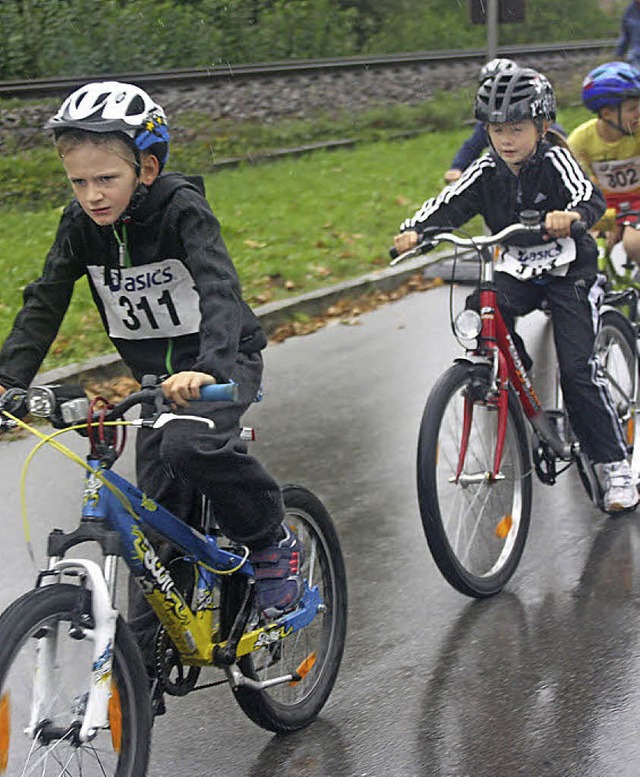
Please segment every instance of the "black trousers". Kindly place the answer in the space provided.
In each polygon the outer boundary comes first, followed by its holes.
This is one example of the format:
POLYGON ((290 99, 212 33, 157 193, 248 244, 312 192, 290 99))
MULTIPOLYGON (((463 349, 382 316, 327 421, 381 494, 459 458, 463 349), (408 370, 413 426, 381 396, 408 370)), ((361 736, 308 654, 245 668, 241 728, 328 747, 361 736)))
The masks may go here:
POLYGON ((262 372, 262 356, 257 353, 246 355, 240 353, 232 378, 239 386, 239 399, 234 402, 197 402, 175 412, 182 415, 195 415, 213 420, 216 426, 212 430, 203 422, 187 420, 173 421, 159 429, 142 429, 138 431, 136 447, 137 486, 150 497, 188 523, 192 521, 201 493, 211 498, 217 521, 227 537, 252 547, 262 547, 273 538, 283 518, 284 510, 279 486, 257 459, 248 453, 247 444, 239 439, 240 419, 255 397, 260 387, 262 372))
POLYGON ((594 462, 608 462, 622 460, 626 455, 625 441, 605 382, 597 377, 595 359, 593 353, 598 320, 596 276, 567 276, 563 278, 549 278, 542 284, 531 281, 520 281, 505 273, 499 271, 496 275, 499 306, 506 324, 511 332, 515 331, 515 319, 538 308, 546 298, 552 318, 556 351, 560 370, 562 390, 572 426, 582 447, 594 462))
MULTIPOLYGON (((188 524, 197 516, 202 493, 210 497, 217 522, 227 537, 252 547, 260 547, 270 542, 276 535, 285 514, 280 488, 255 457, 248 454, 247 445, 239 439, 240 419, 254 399, 260 387, 263 367, 261 354, 239 355, 232 379, 238 383, 239 399, 234 402, 197 402, 176 413, 186 415, 195 415, 211 419, 217 425, 213 431, 202 422, 188 420, 172 421, 160 429, 139 429, 136 446, 136 464, 138 487, 188 524)), ((129 578, 128 609, 129 623, 142 651, 149 672, 154 673, 153 642, 157 621, 137 584, 129 578)), ((164 563, 169 563, 175 554, 167 544, 152 536, 152 541, 164 563)))

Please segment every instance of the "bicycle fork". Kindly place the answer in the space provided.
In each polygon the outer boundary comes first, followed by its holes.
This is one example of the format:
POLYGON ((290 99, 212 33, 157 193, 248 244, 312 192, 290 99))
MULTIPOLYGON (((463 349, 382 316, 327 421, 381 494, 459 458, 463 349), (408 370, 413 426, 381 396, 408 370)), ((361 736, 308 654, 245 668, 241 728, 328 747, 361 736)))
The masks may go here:
MULTIPOLYGON (((501 479, 500 470, 507 428, 509 391, 509 371, 506 359, 499 345, 499 338, 509 337, 504 323, 500 315, 496 310, 496 290, 489 276, 486 288, 481 289, 479 297, 482 326, 477 354, 484 357, 488 355, 491 368, 491 395, 488 400, 489 405, 496 408, 498 414, 496 442, 494 454, 492 471, 474 474, 463 474, 472 424, 474 403, 478 399, 473 386, 465 393, 464 403, 462 436, 455 481, 463 485, 486 480, 493 482, 501 479)), ((486 399, 486 386, 478 386, 484 395, 481 399, 486 399)))
MULTIPOLYGON (((117 611, 113 608, 111 591, 114 581, 108 582, 98 563, 85 559, 60 559, 52 558, 47 575, 78 574, 89 581, 92 601, 91 612, 93 624, 90 629, 80 623, 72 624, 71 628, 79 629, 77 638, 90 638, 93 642, 91 677, 87 699, 82 704, 82 722, 74 736, 79 744, 88 741, 108 724, 108 709, 112 686, 112 677, 117 611)), ((60 624, 56 624, 37 644, 34 682, 29 725, 26 732, 29 736, 51 740, 69 736, 69 730, 57 730, 53 724, 45 722, 47 702, 55 695, 54 681, 57 646, 60 624)), ((79 598, 86 589, 84 585, 78 587, 79 598)), ((107 563, 107 573, 111 568, 115 564, 107 563)))

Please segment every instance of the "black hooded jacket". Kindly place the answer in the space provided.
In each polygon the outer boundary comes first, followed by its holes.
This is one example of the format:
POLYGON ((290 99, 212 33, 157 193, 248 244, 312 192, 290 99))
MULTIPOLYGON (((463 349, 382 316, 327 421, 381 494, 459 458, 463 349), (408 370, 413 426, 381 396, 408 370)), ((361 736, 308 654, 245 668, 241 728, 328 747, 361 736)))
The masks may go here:
MULTIPOLYGON (((531 159, 523 165, 518 175, 513 174, 501 158, 492 149, 473 163, 455 183, 443 189, 439 195, 426 201, 412 218, 407 219, 401 226, 402 232, 411 229, 420 233, 430 227, 460 227, 477 214, 481 214, 492 233, 519 221, 519 214, 524 210, 538 210, 543 216, 548 212, 556 210, 577 211, 588 229, 605 213, 605 202, 600 190, 590 181, 568 149, 542 139, 531 159)), ((570 272, 587 275, 597 272, 597 247, 592 237, 586 232, 576 240, 577 255, 570 272)), ((520 245, 534 245, 541 242, 537 235, 524 235, 513 241, 520 245)))
POLYGON ((112 342, 137 379, 146 374, 163 375, 190 369, 213 375, 219 381, 228 381, 239 352, 250 353, 263 350, 267 341, 258 319, 242 299, 238 277, 220 233, 220 226, 205 199, 201 180, 170 172, 159 176, 150 188, 135 195, 129 210, 116 226, 97 226, 74 199, 63 213, 53 246, 48 253, 42 276, 24 290, 24 304, 0 353, 0 385, 27 387, 39 369, 57 333, 70 302, 75 281, 87 274, 92 294, 112 342), (175 309, 169 287, 162 284, 177 270, 184 277, 182 309, 175 309), (185 327, 179 316, 188 311, 191 325, 185 327), (105 299, 113 299, 111 313, 105 307, 105 299))

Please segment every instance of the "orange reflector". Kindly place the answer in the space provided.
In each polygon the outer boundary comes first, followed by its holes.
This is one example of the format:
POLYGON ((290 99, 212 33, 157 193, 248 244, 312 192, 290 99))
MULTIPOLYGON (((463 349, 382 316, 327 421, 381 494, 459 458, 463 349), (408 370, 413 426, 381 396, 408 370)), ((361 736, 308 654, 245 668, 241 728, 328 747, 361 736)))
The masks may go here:
MULTIPOLYGON (((306 657, 296 669, 296 673, 300 676, 300 680, 304 679, 313 667, 317 659, 317 654, 315 651, 306 657)), ((288 683, 292 686, 296 684, 299 680, 288 683)))
POLYGON ((632 416, 627 422, 627 426, 626 430, 627 434, 627 442, 630 447, 634 444, 635 432, 635 428, 634 419, 632 416))
POLYGON ((5 774, 8 767, 10 733, 11 729, 10 712, 9 693, 5 692, 0 699, 0 774, 5 774))
POLYGON ((497 525, 495 530, 496 536, 500 539, 504 540, 507 536, 512 527, 513 521, 512 517, 509 513, 501 519, 497 525))
POLYGON ((122 712, 119 692, 116 683, 112 682, 111 694, 108 705, 108 717, 110 728, 112 744, 115 752, 120 753, 121 749, 122 735, 122 712))

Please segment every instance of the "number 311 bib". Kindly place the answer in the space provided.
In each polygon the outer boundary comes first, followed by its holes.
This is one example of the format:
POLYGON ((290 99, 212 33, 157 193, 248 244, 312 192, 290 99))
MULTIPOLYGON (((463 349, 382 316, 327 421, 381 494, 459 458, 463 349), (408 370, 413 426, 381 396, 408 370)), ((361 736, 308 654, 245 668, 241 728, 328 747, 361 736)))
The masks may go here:
POLYGON ((108 325, 109 337, 124 339, 146 339, 162 337, 173 337, 195 333, 199 331, 201 317, 199 296, 195 290, 193 278, 183 263, 176 259, 168 259, 160 262, 136 267, 118 268, 112 272, 110 285, 104 285, 104 267, 92 266, 87 268, 94 286, 103 304, 108 325))

